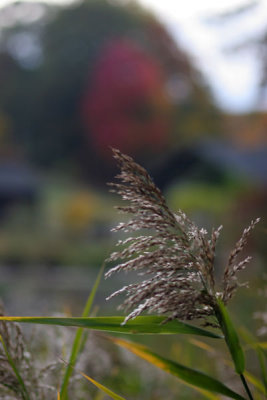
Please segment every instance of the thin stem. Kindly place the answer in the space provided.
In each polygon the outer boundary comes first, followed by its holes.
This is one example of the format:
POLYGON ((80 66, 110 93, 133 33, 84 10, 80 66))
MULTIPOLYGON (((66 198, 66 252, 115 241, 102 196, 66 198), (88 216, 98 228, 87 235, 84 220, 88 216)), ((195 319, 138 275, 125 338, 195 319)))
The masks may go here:
POLYGON ((242 374, 240 374, 240 376, 241 380, 250 400, 253 400, 253 397, 251 393, 247 383, 244 375, 242 374))
POLYGON ((250 400, 253 400, 253 397, 251 393, 245 378, 243 374, 245 367, 245 361, 243 351, 239 342, 239 339, 230 319, 228 315, 225 307, 222 302, 218 299, 218 303, 215 307, 215 314, 225 338, 226 345, 227 345, 235 365, 235 369, 238 374, 239 375, 246 392, 250 400))
MULTIPOLYGON (((71 352, 63 380, 61 388, 60 393, 62 400, 68 400, 68 387, 69 381, 73 371, 79 353, 81 349, 83 333, 83 328, 79 328, 76 333, 76 335, 73 343, 71 352)), ((105 267, 105 263, 103 263, 97 276, 96 280, 87 300, 85 307, 83 311, 82 317, 88 317, 91 311, 92 306, 95 296, 97 290, 103 273, 105 267)))
POLYGON ((1 335, 0 336, 0 341, 3 347, 3 349, 7 358, 8 362, 16 376, 18 381, 20 384, 22 389, 21 393, 23 400, 30 400, 30 397, 26 388, 24 381, 19 372, 12 358, 9 353, 8 349, 1 335))

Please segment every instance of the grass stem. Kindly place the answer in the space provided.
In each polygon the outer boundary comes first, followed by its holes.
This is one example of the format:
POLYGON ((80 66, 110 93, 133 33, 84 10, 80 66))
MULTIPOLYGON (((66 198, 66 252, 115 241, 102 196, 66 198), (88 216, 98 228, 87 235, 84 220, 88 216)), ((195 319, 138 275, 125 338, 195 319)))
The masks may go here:
POLYGON ((30 400, 30 398, 27 390, 22 377, 21 376, 10 354, 2 336, 0 334, 0 342, 1 342, 8 361, 13 371, 16 376, 18 381, 21 386, 21 395, 23 399, 24 400, 30 400))
MULTIPOLYGON (((83 328, 78 328, 73 344, 69 360, 63 380, 60 393, 62 400, 67 400, 68 396, 67 392, 68 386, 69 381, 78 355, 81 347, 82 338, 83 332, 83 328)), ((92 290, 87 300, 85 307, 83 311, 82 317, 87 317, 90 313, 95 296, 97 290, 105 267, 105 263, 103 263, 98 274, 92 290)))
POLYGON ((241 380, 250 400, 254 400, 249 388, 244 375, 242 374, 240 374, 240 376, 241 380))

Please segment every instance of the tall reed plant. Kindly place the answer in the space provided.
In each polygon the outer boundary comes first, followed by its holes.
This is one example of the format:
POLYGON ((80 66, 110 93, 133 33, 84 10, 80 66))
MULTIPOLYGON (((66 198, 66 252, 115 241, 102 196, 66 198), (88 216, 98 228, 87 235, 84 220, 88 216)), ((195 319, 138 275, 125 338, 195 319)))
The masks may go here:
MULTIPOLYGON (((112 190, 119 194, 127 204, 118 208, 119 212, 131 217, 120 224, 113 231, 126 233, 126 237, 118 241, 118 250, 112 253, 108 260, 114 264, 106 274, 107 279, 113 274, 123 271, 135 271, 143 278, 136 283, 130 283, 109 296, 109 300, 116 296, 125 295, 120 308, 127 312, 127 317, 88 317, 97 285, 93 290, 81 318, 31 317, 1 317, 2 322, 12 321, 28 323, 79 327, 74 343, 61 388, 58 392, 58 399, 68 400, 68 383, 79 352, 82 351, 82 340, 85 329, 104 331, 106 340, 127 349, 139 357, 168 372, 199 392, 204 398, 217 399, 221 396, 238 400, 267 398, 267 359, 266 350, 262 344, 250 334, 239 331, 233 323, 228 310, 228 304, 238 287, 244 285, 238 281, 238 274, 251 262, 251 257, 240 258, 250 235, 259 220, 252 221, 244 231, 230 253, 222 274, 222 278, 218 281, 215 269, 216 245, 223 226, 212 230, 210 236, 205 228, 200 228, 180 210, 175 213, 169 208, 163 195, 145 169, 139 165, 130 157, 116 149, 112 151, 120 169, 117 182, 111 184, 112 190), (226 361, 240 379, 243 389, 238 391, 206 373, 161 356, 147 347, 117 336, 109 335, 113 333, 133 335, 141 334, 160 335, 163 342, 167 335, 185 334, 202 336, 211 340, 223 341, 229 353, 231 361, 226 361), (259 361, 260 378, 247 371, 244 348, 239 338, 241 332, 247 347, 254 349, 259 361), (196 326, 190 323, 197 320, 201 322, 196 326)), ((86 377, 111 398, 118 399, 122 398, 90 377, 86 377)), ((209 350, 215 348, 195 339, 194 343, 209 350)), ((25 399, 28 396, 25 388, 25 399)))

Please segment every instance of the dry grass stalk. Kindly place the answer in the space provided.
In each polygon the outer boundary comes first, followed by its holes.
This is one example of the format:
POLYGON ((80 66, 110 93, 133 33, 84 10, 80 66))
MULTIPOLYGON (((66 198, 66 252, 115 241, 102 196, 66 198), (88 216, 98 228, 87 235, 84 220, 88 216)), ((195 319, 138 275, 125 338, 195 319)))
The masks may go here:
MULTIPOLYGON (((10 356, 26 383, 37 385, 33 372, 33 370, 28 355, 23 338, 20 326, 17 323, 11 324, 1 321, 0 324, 0 333, 10 356)), ((23 389, 14 372, 10 364, 5 351, 1 343, 0 348, 0 383, 1 393, 4 395, 12 395, 16 396, 8 398, 22 398, 23 389)), ((4 311, 2 306, 0 306, 0 315, 4 316, 4 311)))
POLYGON ((126 293, 126 298, 120 307, 128 312, 133 309, 125 319, 124 323, 145 311, 152 313, 166 314, 169 319, 178 318, 184 320, 203 318, 214 314, 214 306, 218 295, 226 303, 233 295, 238 285, 236 274, 250 261, 249 257, 236 264, 237 257, 246 244, 249 235, 259 220, 253 221, 249 227, 245 230, 230 255, 228 264, 225 269, 222 292, 216 292, 214 273, 214 264, 216 243, 222 227, 212 231, 211 238, 208 238, 207 232, 204 228, 199 229, 183 212, 173 213, 167 205, 165 199, 145 169, 133 161, 132 157, 122 154, 118 149, 113 149, 114 156, 121 170, 117 177, 122 183, 112 183, 113 191, 119 194, 129 205, 117 209, 122 213, 131 214, 132 218, 127 222, 120 223, 113 231, 123 231, 127 233, 139 231, 146 232, 139 236, 134 235, 118 242, 124 248, 111 254, 109 261, 125 260, 108 271, 106 277, 116 272, 123 271, 135 270, 141 275, 148 275, 146 279, 139 283, 128 285, 112 294, 108 299, 122 293, 126 293))
MULTIPOLYGON (((11 358, 24 384, 30 399, 33 400, 44 400, 56 394, 57 387, 52 385, 48 382, 47 375, 49 374, 53 376, 58 375, 58 363, 49 364, 45 368, 41 369, 36 366, 36 359, 33 361, 33 356, 37 358, 26 344, 19 324, 2 321, 0 323, 0 332, 9 355, 11 358)), ((25 399, 25 392, 9 361, 2 344, 0 344, 0 391, 1 399, 6 400, 10 400, 25 399)), ((4 310, 2 306, 0 306, 0 315, 4 317, 4 310)))

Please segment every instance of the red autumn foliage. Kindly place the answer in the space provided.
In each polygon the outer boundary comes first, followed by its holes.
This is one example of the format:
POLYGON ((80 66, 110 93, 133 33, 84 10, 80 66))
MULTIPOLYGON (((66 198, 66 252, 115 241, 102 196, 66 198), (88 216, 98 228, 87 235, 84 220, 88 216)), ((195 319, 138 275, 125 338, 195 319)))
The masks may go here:
POLYGON ((94 72, 83 99, 82 108, 82 113, 85 129, 98 155, 105 156, 110 153, 109 146, 119 147, 124 153, 137 154, 145 150, 154 153, 164 148, 168 144, 169 120, 169 102, 164 89, 164 75, 158 63, 135 43, 128 39, 117 39, 109 42, 103 49, 96 63, 94 72))

